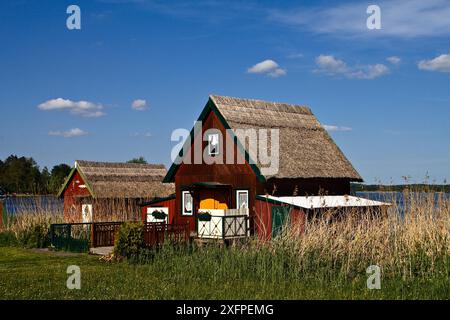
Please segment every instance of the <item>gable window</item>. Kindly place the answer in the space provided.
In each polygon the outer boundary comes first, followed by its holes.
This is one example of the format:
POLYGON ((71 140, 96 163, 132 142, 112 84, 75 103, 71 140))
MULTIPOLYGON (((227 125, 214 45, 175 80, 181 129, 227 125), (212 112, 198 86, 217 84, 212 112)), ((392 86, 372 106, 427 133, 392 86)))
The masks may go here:
POLYGON ((208 135, 208 152, 209 156, 214 156, 219 154, 219 134, 217 133, 213 133, 208 135))
POLYGON ((239 209, 244 208, 248 209, 249 207, 249 201, 248 190, 236 190, 236 208, 239 209))
POLYGON ((192 215, 193 213, 193 200, 192 196, 189 191, 182 191, 182 215, 192 215))

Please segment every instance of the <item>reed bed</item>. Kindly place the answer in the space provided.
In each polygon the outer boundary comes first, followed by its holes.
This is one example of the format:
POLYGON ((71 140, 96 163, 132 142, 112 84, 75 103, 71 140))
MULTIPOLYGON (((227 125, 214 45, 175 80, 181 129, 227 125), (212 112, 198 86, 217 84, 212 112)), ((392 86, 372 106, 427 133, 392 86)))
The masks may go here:
POLYGON ((433 194, 429 194, 410 192, 405 192, 402 198, 401 207, 395 200, 384 216, 370 209, 362 213, 355 210, 349 210, 344 213, 331 210, 307 219, 304 234, 299 234, 294 228, 290 228, 272 243, 266 244, 274 253, 278 250, 286 250, 293 253, 298 258, 297 262, 302 272, 324 266, 346 277, 365 270, 369 265, 376 265, 380 266, 385 276, 400 276, 404 279, 408 277, 433 275, 435 273, 443 272, 448 274, 449 269, 450 243, 449 231, 450 227, 450 212, 449 200, 443 196, 437 197, 433 194))
POLYGON ((26 247, 45 247, 49 245, 48 236, 49 229, 51 224, 63 222, 63 207, 51 201, 45 201, 45 199, 40 197, 35 197, 31 202, 29 198, 17 198, 15 201, 15 208, 13 213, 8 213, 5 225, 3 226, 3 230, 0 230, 0 245, 18 245, 26 247))

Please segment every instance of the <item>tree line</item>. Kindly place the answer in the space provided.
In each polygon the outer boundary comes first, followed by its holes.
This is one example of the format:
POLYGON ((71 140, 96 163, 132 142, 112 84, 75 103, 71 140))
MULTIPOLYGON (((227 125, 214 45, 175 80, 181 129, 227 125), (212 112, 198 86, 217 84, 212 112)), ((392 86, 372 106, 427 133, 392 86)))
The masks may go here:
POLYGON ((354 192, 402 192, 406 190, 416 192, 441 192, 450 193, 450 184, 429 184, 425 183, 419 184, 409 184, 387 185, 371 184, 351 183, 351 191, 354 192))
POLYGON ((71 170, 70 166, 66 164, 61 164, 55 165, 50 171, 46 166, 41 170, 34 159, 30 157, 19 157, 15 155, 11 155, 4 160, 5 161, 0 160, 0 194, 56 194, 71 170))
MULTIPOLYGON (((0 195, 7 194, 56 194, 59 190, 67 177, 71 171, 71 167, 64 163, 56 165, 50 170, 46 167, 41 170, 34 159, 31 157, 18 157, 15 155, 11 155, 3 161, 0 158, 0 195)), ((126 162, 133 163, 146 164, 147 162, 144 157, 137 157, 126 162)))

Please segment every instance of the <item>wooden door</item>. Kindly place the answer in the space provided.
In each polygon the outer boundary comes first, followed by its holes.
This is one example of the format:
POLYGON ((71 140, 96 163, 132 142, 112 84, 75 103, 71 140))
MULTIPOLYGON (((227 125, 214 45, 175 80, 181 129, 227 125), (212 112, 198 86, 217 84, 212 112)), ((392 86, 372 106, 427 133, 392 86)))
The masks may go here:
POLYGON ((283 228, 287 226, 289 222, 289 213, 290 211, 288 206, 273 206, 271 212, 272 210, 272 238, 274 238, 283 232, 283 228))

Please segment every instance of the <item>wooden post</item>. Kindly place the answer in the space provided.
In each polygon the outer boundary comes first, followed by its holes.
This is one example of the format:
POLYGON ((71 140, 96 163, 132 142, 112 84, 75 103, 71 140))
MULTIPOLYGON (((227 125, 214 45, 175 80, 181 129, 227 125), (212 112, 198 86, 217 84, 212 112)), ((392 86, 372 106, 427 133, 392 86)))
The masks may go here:
POLYGON ((0 230, 4 229, 3 228, 3 202, 0 201, 0 230))
POLYGON ((91 247, 95 247, 95 224, 94 221, 91 225, 91 247))

